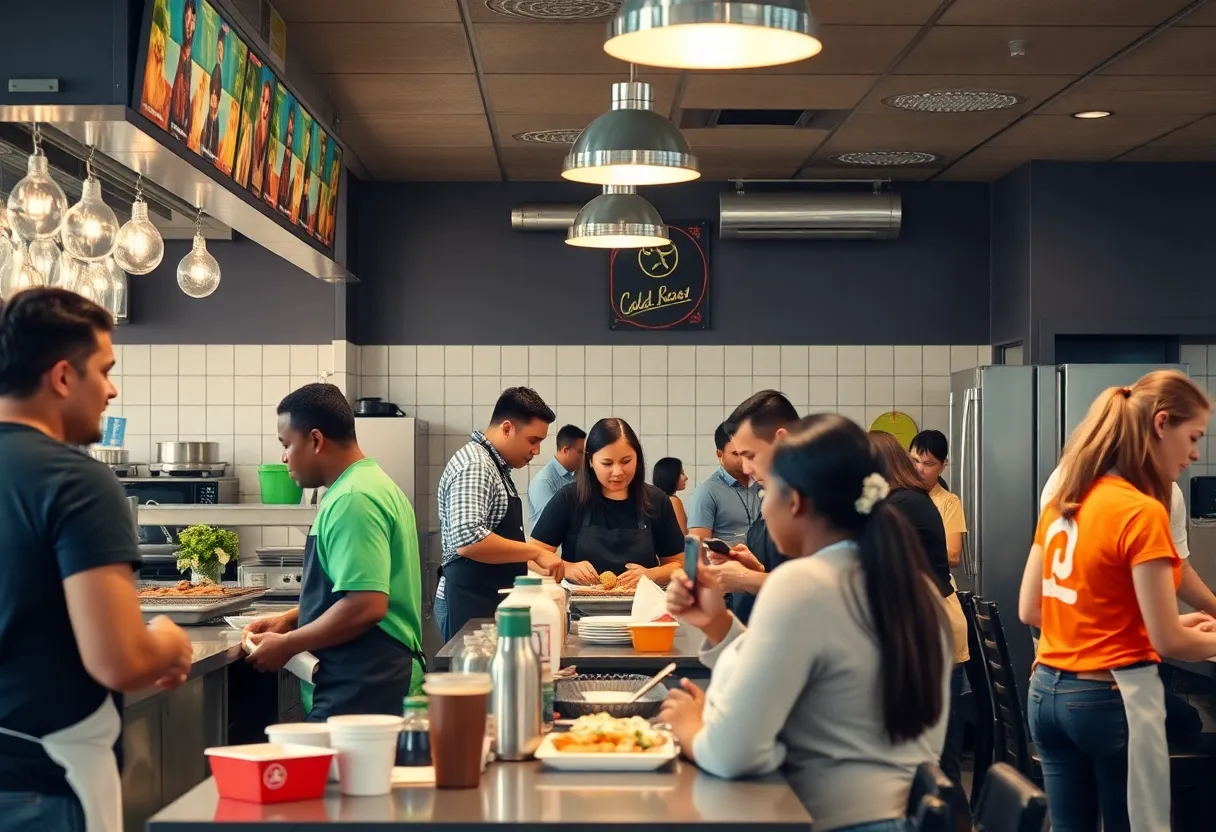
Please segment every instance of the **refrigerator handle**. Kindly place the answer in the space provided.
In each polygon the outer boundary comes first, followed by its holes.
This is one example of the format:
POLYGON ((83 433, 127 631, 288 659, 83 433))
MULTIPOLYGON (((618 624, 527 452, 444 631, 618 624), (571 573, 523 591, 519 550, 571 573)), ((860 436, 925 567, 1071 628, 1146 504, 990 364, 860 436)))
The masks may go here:
POLYGON ((979 578, 979 566, 982 561, 982 522, 980 502, 981 498, 981 461, 980 448, 982 427, 980 401, 983 389, 978 387, 971 390, 971 452, 970 463, 972 495, 972 515, 968 520, 973 545, 969 549, 971 575, 976 583, 976 592, 982 591, 979 578))
MULTIPOLYGON (((971 474, 968 465, 968 440, 970 433, 970 425, 972 393, 971 387, 963 391, 962 413, 959 449, 959 470, 961 481, 959 490, 963 503, 964 515, 970 525, 974 509, 971 500, 971 474)), ((969 578, 974 578, 971 553, 973 549, 975 536, 973 531, 964 538, 964 550, 962 560, 964 575, 969 578)))

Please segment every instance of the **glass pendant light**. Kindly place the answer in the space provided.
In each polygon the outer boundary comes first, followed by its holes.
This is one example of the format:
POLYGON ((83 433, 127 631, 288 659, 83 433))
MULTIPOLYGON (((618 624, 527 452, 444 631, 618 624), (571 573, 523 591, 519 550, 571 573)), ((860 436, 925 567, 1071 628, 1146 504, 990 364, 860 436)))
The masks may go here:
POLYGON ((106 259, 80 262, 78 277, 73 290, 78 294, 104 307, 111 288, 111 274, 106 259))
POLYGON ((33 128, 34 152, 29 156, 27 176, 17 182, 9 194, 7 205, 9 225, 25 240, 46 239, 54 236, 59 230, 67 209, 67 199, 62 189, 49 175, 48 161, 41 149, 41 133, 36 123, 33 128))
POLYGON ((792 63, 812 57, 823 50, 816 23, 805 0, 623 0, 617 13, 609 23, 605 51, 619 60, 643 65, 690 70, 720 70, 764 67, 792 63))
POLYGON ((221 277, 220 267, 214 257, 208 253, 202 233, 201 221, 202 213, 200 208, 196 220, 196 233, 193 239, 192 251, 181 260, 177 269, 177 283, 184 293, 194 298, 205 298, 212 294, 219 285, 221 277))
POLYGON ((65 252, 61 252, 55 274, 55 278, 51 285, 72 291, 76 291, 82 275, 83 267, 82 262, 72 257, 65 252))
POLYGON ((0 276, 4 275, 10 266, 14 255, 14 247, 12 242, 9 237, 9 232, 0 229, 0 276))
POLYGON ((126 274, 143 275, 150 273, 161 263, 164 253, 164 243, 161 233, 149 220, 147 203, 142 198, 142 178, 136 183, 136 199, 132 206, 130 220, 119 230, 113 255, 118 264, 126 274))
POLYGON ((52 238, 43 240, 35 240, 28 245, 27 256, 27 262, 35 268, 42 276, 45 285, 55 285, 56 281, 60 258, 62 253, 57 243, 52 238))
POLYGON ((613 249, 661 247, 670 244, 669 232, 657 210, 646 200, 637 194, 633 186, 610 186, 604 186, 604 193, 588 202, 577 214, 565 241, 568 245, 590 248, 613 249))
POLYGON ((128 318, 128 276, 125 272, 117 263, 115 257, 111 256, 102 261, 107 267, 109 280, 106 293, 103 299, 102 304, 110 313, 116 321, 125 322, 128 318))
POLYGON ((102 260, 112 253, 119 230, 119 226, 116 214, 102 199, 101 184, 94 173, 91 160, 95 150, 91 149, 89 159, 86 163, 87 176, 83 184, 81 200, 69 209, 64 216, 61 236, 64 250, 76 258, 86 261, 102 260))
POLYGON ((601 185, 627 185, 640 186, 687 182, 699 177, 698 163, 682 134, 670 120, 652 110, 653 92, 650 83, 632 81, 613 84, 612 109, 595 119, 582 131, 564 162, 562 176, 572 181, 601 185))
POLYGON ((44 285, 43 276, 29 263, 27 247, 23 241, 18 240, 14 246, 14 251, 9 268, 0 277, 0 299, 8 300, 21 291, 38 286, 44 285))

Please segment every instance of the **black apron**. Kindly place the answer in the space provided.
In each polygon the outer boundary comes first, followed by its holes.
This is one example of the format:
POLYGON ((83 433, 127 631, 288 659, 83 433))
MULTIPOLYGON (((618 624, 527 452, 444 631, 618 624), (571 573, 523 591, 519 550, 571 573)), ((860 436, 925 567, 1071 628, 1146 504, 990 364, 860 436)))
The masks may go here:
POLYGON ((635 564, 648 568, 657 567, 659 563, 652 531, 646 517, 639 511, 636 527, 612 530, 591 525, 591 507, 582 509, 581 527, 576 538, 575 555, 579 561, 589 561, 600 573, 610 571, 618 575, 626 571, 627 564, 635 564))
MULTIPOLYGON (((443 636, 445 643, 452 640, 469 620, 484 618, 493 619, 503 597, 498 590, 513 587, 515 578, 528 574, 527 563, 485 564, 458 555, 455 560, 443 566, 440 573, 444 580, 444 596, 448 609, 446 627, 443 636)), ((495 534, 512 541, 525 542, 522 501, 510 480, 500 472, 508 496, 507 509, 503 519, 491 530, 495 534)), ((494 460, 493 452, 487 447, 487 451, 494 460)))
MULTIPOLYGON (((307 718, 311 722, 325 722, 330 716, 350 714, 377 714, 398 715, 402 712, 403 700, 409 695, 415 658, 425 668, 423 657, 384 631, 377 625, 347 643, 314 651, 319 663, 313 679, 314 687, 313 706, 307 718)), ((317 620, 345 594, 335 592, 333 584, 320 564, 316 548, 316 534, 310 534, 306 541, 299 611, 299 627, 317 620)))

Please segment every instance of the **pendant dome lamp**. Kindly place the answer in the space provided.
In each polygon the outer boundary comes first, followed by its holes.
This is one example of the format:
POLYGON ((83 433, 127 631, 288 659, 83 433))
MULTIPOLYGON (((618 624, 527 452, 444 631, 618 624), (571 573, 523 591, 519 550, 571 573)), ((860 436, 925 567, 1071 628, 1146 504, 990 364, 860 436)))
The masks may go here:
POLYGON ((679 129, 668 119, 652 110, 653 92, 650 84, 633 80, 614 84, 612 90, 612 109, 596 118, 582 131, 564 161, 562 175, 565 179, 589 184, 645 186, 686 182, 700 177, 697 160, 679 129))
POLYGON ((605 52, 619 60, 643 65, 688 70, 722 70, 764 67, 792 63, 812 57, 822 50, 817 24, 805 0, 622 0, 618 13, 609 21, 605 52))
POLYGON ((669 232, 657 210, 646 200, 637 194, 633 186, 605 185, 603 194, 592 199, 578 212, 565 241, 568 245, 587 248, 614 249, 661 247, 670 244, 669 232))

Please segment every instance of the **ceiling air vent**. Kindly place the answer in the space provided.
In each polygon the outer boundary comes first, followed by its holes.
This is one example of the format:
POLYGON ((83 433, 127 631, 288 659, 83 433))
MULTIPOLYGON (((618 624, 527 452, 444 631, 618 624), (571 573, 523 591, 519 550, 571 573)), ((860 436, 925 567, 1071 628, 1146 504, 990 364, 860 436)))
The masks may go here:
POLYGON ((725 127, 756 127, 761 128, 780 127, 800 129, 805 128, 830 130, 842 123, 850 111, 832 110, 759 109, 715 109, 687 108, 680 111, 678 126, 682 129, 725 127))
POLYGON ((929 164, 940 161, 941 157, 935 154, 921 151, 889 150, 876 150, 843 153, 831 157, 833 161, 849 165, 872 166, 912 166, 929 164))
POLYGON ((544 21, 562 21, 600 19, 613 15, 619 10, 620 4, 619 0, 484 0, 487 9, 503 16, 544 21))
POLYGON ((569 145, 573 144, 581 133, 583 129, 562 129, 534 130, 513 134, 512 138, 518 141, 540 144, 556 144, 569 145))
POLYGON ((881 103, 890 108, 932 113, 956 113, 996 111, 1016 106, 1024 100, 1015 94, 988 90, 968 89, 946 89, 893 95, 883 99, 881 103))

